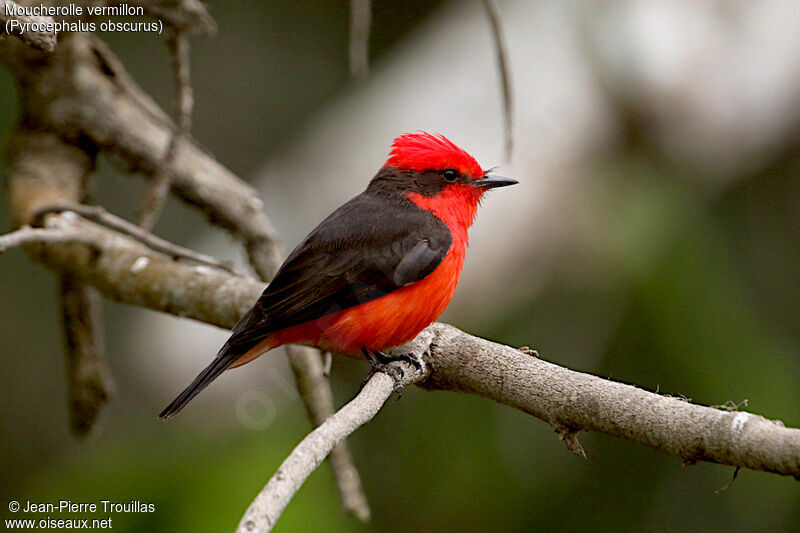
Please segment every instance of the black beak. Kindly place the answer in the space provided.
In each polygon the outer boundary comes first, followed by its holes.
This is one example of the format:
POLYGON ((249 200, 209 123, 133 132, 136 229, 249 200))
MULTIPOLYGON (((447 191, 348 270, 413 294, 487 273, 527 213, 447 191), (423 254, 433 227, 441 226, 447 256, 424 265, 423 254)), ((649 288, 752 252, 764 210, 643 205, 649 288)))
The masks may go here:
POLYGON ((480 179, 473 181, 472 184, 477 187, 490 188, 503 187, 513 185, 518 183, 518 181, 514 179, 500 176, 491 175, 487 175, 480 179))

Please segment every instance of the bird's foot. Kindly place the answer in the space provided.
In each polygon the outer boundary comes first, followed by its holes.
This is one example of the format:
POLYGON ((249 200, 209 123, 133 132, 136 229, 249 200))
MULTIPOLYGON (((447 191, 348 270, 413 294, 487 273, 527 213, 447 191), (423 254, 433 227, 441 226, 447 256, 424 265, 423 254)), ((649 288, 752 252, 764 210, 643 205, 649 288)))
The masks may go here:
POLYGON ((381 372, 390 376, 394 381, 394 390, 398 395, 398 401, 402 396, 403 388, 402 379, 404 375, 402 368, 389 364, 395 361, 405 361, 421 371, 421 364, 412 354, 405 354, 389 355, 382 352, 370 352, 365 349, 362 351, 371 365, 371 370, 362 383, 362 388, 376 372, 381 372))
POLYGON ((406 353, 391 355, 381 352, 375 352, 375 356, 381 363, 386 364, 396 361, 403 361, 413 366, 416 370, 421 371, 422 367, 421 363, 412 353, 406 353))

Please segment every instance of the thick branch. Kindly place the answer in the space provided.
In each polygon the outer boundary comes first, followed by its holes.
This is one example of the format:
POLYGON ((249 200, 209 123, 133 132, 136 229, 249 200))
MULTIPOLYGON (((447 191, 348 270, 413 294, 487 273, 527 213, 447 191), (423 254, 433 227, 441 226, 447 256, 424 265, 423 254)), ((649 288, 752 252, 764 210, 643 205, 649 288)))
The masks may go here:
MULTIPOLYGON (((237 277, 203 266, 192 266, 177 262, 144 246, 135 240, 80 218, 72 212, 46 215, 43 229, 30 230, 41 236, 45 231, 48 243, 59 230, 66 236, 61 241, 76 241, 83 244, 53 244, 39 245, 28 249, 35 257, 60 274, 66 274, 96 286, 107 298, 185 316, 230 329, 264 290, 264 284, 253 279, 237 277)), ((59 204, 73 205, 80 196, 80 179, 92 164, 91 158, 78 148, 67 144, 54 135, 22 130, 13 135, 8 147, 9 163, 9 193, 14 225, 28 224, 44 209, 59 204)))
POLYGON ((567 369, 531 356, 513 348, 474 337, 445 324, 433 324, 408 347, 416 354, 431 352, 426 360, 432 368, 430 377, 422 386, 429 389, 450 390, 483 396, 532 414, 558 428, 595 431, 630 440, 691 461, 706 461, 800 477, 800 429, 786 428, 782 423, 742 411, 732 411, 697 405, 677 398, 659 395, 639 388, 567 369))
MULTIPOLYGON (((60 274, 61 305, 66 346, 70 423, 73 433, 80 436, 87 434, 95 423, 102 407, 108 399, 113 388, 109 371, 104 356, 101 308, 95 290, 67 272, 60 274)), ((9 183, 13 220, 16 225, 32 222, 36 201, 58 200, 68 202, 77 202, 85 196, 86 180, 94 166, 94 159, 82 150, 66 144, 54 136, 40 133, 19 134, 8 144, 13 178, 9 183)), ((17 238, 17 244, 28 244, 27 249, 34 254, 47 253, 48 249, 70 250, 70 255, 81 261, 89 261, 94 251, 103 249, 104 243, 95 243, 75 225, 78 217, 73 213, 63 214, 63 224, 58 227, 35 228, 25 227, 0 239, 9 242, 15 237, 28 236, 24 239, 17 238), (52 245, 58 243, 89 243, 89 247, 72 244, 52 245), (34 243, 48 243, 48 246, 34 246, 34 243)))
POLYGON ((104 354, 104 340, 102 323, 101 303, 95 289, 77 281, 68 275, 63 275, 60 284, 61 302, 66 348, 70 421, 70 428, 75 435, 84 436, 92 429, 104 404, 109 400, 114 387, 104 354))
POLYGON ((91 253, 83 245, 40 246, 38 257, 47 266, 59 272, 68 274, 93 285, 107 298, 189 318, 230 329, 251 306, 265 288, 265 284, 251 278, 237 277, 222 271, 203 266, 193 266, 175 261, 167 256, 153 251, 129 237, 123 236, 67 212, 59 215, 50 215, 46 221, 46 228, 62 230, 70 235, 79 234, 81 243, 90 245, 91 253))

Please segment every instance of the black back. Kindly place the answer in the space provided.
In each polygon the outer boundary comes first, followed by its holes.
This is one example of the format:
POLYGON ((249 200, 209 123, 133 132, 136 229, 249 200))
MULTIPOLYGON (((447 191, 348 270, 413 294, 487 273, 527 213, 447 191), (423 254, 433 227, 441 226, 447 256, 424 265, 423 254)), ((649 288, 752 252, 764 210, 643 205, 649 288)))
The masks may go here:
POLYGON ((349 201, 335 211, 310 233, 289 256, 256 304, 236 326, 223 352, 229 350, 236 354, 244 353, 272 332, 315 319, 373 300, 423 278, 432 272, 444 258, 452 243, 452 236, 447 226, 430 212, 417 206, 400 193, 372 187, 349 201))

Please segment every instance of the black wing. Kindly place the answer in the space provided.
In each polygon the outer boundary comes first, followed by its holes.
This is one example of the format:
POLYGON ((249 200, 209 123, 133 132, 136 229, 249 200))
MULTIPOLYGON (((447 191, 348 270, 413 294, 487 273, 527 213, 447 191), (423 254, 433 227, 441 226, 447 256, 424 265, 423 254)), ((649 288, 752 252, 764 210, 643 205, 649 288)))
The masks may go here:
POLYGON ((211 363, 159 416, 164 419, 173 416, 212 381, 272 332, 328 315, 340 310, 373 300, 427 276, 441 263, 452 243, 451 233, 444 223, 429 212, 421 209, 400 195, 390 196, 366 192, 349 201, 324 220, 290 255, 254 306, 235 326, 231 336, 211 363))
POLYGON ((250 312, 237 324, 229 341, 230 348, 251 348, 271 332, 312 320, 377 298, 423 278, 432 272, 443 259, 452 243, 450 231, 442 221, 404 198, 391 198, 373 193, 362 193, 338 209, 325 220, 292 252, 250 312))

